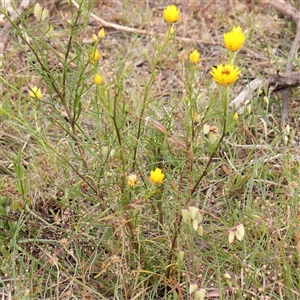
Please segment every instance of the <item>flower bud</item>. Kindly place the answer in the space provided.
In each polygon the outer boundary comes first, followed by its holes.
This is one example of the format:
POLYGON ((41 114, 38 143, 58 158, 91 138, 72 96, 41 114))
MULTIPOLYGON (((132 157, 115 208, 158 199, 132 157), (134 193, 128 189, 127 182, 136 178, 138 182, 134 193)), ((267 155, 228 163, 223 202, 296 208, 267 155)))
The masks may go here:
POLYGON ((189 290, 189 294, 191 294, 195 292, 198 288, 197 284, 193 283, 195 284, 190 284, 189 290))
POLYGON ((268 106, 269 102, 269 98, 266 96, 265 97, 264 95, 263 100, 268 106))
POLYGON ((185 223, 189 222, 191 218, 191 217, 190 213, 188 209, 182 209, 182 218, 185 223))
POLYGON ((178 258, 181 262, 183 260, 184 256, 184 251, 180 250, 178 254, 178 258))
POLYGON ((97 85, 101 85, 103 82, 103 80, 101 76, 97 73, 94 78, 94 83, 97 85))
POLYGON ((239 116, 237 112, 235 112, 233 116, 233 120, 236 121, 238 121, 239 116))
POLYGON ((204 300, 205 298, 206 290, 204 289, 200 289, 196 291, 195 295, 195 299, 198 300, 204 300))
POLYGON ((189 209, 190 215, 193 220, 195 219, 197 214, 198 214, 198 210, 199 211, 197 207, 193 206, 191 206, 187 209, 189 209))
POLYGON ((106 34, 104 28, 100 28, 102 29, 98 32, 98 36, 101 40, 102 39, 104 38, 106 34))

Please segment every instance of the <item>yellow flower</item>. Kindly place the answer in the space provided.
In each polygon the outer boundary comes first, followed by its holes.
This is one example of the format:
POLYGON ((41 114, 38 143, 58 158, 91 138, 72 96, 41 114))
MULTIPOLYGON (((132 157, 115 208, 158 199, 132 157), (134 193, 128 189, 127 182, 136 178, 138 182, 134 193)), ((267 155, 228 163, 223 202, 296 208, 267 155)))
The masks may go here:
POLYGON ((238 120, 239 117, 238 112, 235 112, 233 116, 233 120, 235 121, 239 121, 238 120))
POLYGON ((30 87, 29 93, 29 97, 33 99, 37 99, 36 98, 40 100, 41 99, 43 95, 42 94, 41 89, 35 86, 31 88, 30 87))
POLYGON ((198 51, 196 50, 194 50, 191 54, 190 52, 189 58, 190 62, 194 63, 198 63, 200 60, 200 55, 198 51))
POLYGON ((234 66, 235 65, 228 64, 224 66, 221 64, 220 64, 216 67, 218 68, 212 67, 212 71, 210 73, 217 84, 222 86, 226 86, 234 84, 234 83, 239 77, 237 76, 241 73, 240 72, 239 68, 234 66))
POLYGON ((134 187, 134 186, 137 182, 137 176, 134 174, 130 174, 132 175, 129 175, 127 179, 128 179, 128 184, 131 188, 134 187))
POLYGON ((101 85, 103 82, 103 80, 101 76, 97 73, 94 78, 94 83, 97 85, 101 85))
POLYGON ((100 28, 102 29, 98 32, 98 36, 101 40, 102 39, 104 38, 106 33, 105 32, 104 28, 100 28))
POLYGON ((90 58, 91 62, 94 63, 100 60, 101 56, 100 52, 96 49, 91 53, 90 58))
POLYGON ((225 34, 224 35, 224 39, 225 47, 229 50, 233 52, 235 52, 239 50, 244 42, 245 41, 245 37, 240 26, 236 27, 234 27, 231 31, 225 34))
POLYGON ((155 184, 162 184, 165 176, 165 174, 163 174, 161 169, 160 168, 156 168, 155 170, 150 172, 150 177, 149 177, 151 182, 155 184))
POLYGON ((180 9, 178 8, 174 5, 171 6, 167 6, 165 10, 164 8, 164 19, 166 22, 171 24, 177 22, 179 20, 180 16, 179 17, 180 9))

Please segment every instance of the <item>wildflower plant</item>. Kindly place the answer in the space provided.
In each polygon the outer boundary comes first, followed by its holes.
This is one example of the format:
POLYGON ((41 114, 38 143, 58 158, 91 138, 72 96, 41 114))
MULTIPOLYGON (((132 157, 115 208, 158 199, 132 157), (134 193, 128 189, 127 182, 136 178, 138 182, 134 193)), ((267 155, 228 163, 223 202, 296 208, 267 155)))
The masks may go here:
MULTIPOLYGON (((91 44, 85 45, 82 33, 87 27, 91 10, 89 1, 81 1, 78 10, 73 10, 68 30, 60 30, 49 16, 49 11, 38 5, 33 7, 36 20, 40 26, 30 27, 25 14, 16 22, 9 18, 16 44, 26 53, 33 74, 39 78, 36 83, 26 82, 26 86, 31 87, 26 95, 3 78, 2 82, 13 90, 28 106, 26 113, 2 107, 0 111, 21 131, 30 133, 30 149, 22 156, 20 151, 14 159, 16 178, 16 189, 22 200, 13 205, 33 219, 40 219, 53 231, 58 230, 55 242, 51 240, 59 249, 45 264, 47 273, 54 280, 63 275, 55 269, 63 265, 63 272, 69 272, 65 278, 77 278, 81 267, 95 265, 95 270, 89 267, 84 270, 93 273, 93 281, 107 287, 107 278, 113 282, 121 282, 107 292, 111 296, 116 292, 120 298, 135 298, 141 288, 168 283, 176 293, 176 287, 182 286, 183 270, 186 275, 186 294, 193 294, 196 299, 205 299, 205 281, 200 284, 195 271, 199 262, 196 241, 207 241, 209 233, 203 195, 199 190, 202 185, 206 188, 209 184, 205 180, 209 173, 214 171, 213 162, 228 131, 230 87, 238 81, 241 71, 240 67, 235 65, 232 53, 240 49, 244 41, 244 36, 240 27, 235 27, 231 33, 224 36, 224 43, 230 53, 228 61, 212 68, 209 88, 214 81, 218 87, 216 91, 203 93, 204 72, 201 65, 201 53, 194 49, 183 54, 176 53, 175 24, 180 18, 180 9, 174 5, 165 7, 161 21, 169 31, 163 38, 155 36, 151 55, 139 54, 147 63, 150 72, 142 80, 126 60, 116 57, 110 76, 106 73, 101 63, 106 59, 104 43, 107 37, 103 28, 96 34, 91 35, 91 44), (157 96, 157 91, 161 92, 159 80, 162 70, 170 67, 164 61, 169 51, 181 63, 180 78, 182 85, 182 91, 170 95, 167 105, 162 96, 157 96), (23 157, 34 157, 35 161, 27 166, 23 157), (31 185, 31 175, 34 171, 39 181, 31 185), (43 214, 50 212, 45 221, 37 207, 42 210, 48 205, 43 214), (50 193, 40 200, 38 191, 50 193), (77 264, 71 268, 64 267, 71 260, 77 264), (49 57, 55 58, 53 65, 49 61, 49 57), (40 168, 50 169, 42 174, 40 168), (60 242, 57 246, 57 237, 62 237, 60 242), (65 43, 61 42, 61 36, 65 37, 65 43), (132 78, 136 79, 136 83, 129 82, 132 78), (22 31, 17 23, 22 22, 22 31)), ((219 226, 221 232, 232 246, 246 239, 245 227, 237 217, 237 226, 219 226)), ((33 265, 29 280, 36 281, 45 267, 40 262, 33 265)), ((46 238, 36 238, 36 229, 25 233, 36 243, 50 243, 46 238)), ((16 292, 16 298, 21 296, 27 286, 25 282, 16 292)), ((106 292, 102 292, 87 288, 100 299, 106 292)), ((33 293, 32 299, 46 297, 45 293, 38 295, 33 293)), ((133 46, 134 52, 141 48, 133 46)))
MULTIPOLYGON (((192 202, 192 197, 202 182, 208 171, 212 162, 212 160, 217 151, 220 147, 230 127, 228 113, 228 107, 230 94, 229 89, 238 79, 241 71, 237 66, 233 65, 235 59, 230 51, 227 65, 220 64, 215 68, 214 66, 211 72, 212 78, 217 84, 219 86, 220 100, 217 98, 222 108, 222 112, 221 119, 223 124, 223 128, 220 136, 214 133, 218 133, 218 128, 207 124, 203 124, 206 128, 204 133, 210 135, 210 144, 212 145, 210 149, 210 156, 206 164, 191 189, 190 194, 186 201, 185 205, 175 227, 175 234, 173 240, 172 245, 176 244, 176 241, 178 237, 179 228, 181 228, 181 222, 188 223, 190 231, 195 231, 202 236, 204 232, 203 228, 201 224, 202 220, 202 214, 199 212, 197 207, 191 206, 192 202)), ((200 97, 195 91, 194 82, 197 71, 192 64, 189 70, 190 75, 188 78, 187 85, 188 95, 186 98, 186 103, 187 119, 195 121, 195 114, 199 123, 199 118, 198 114, 199 109, 197 106, 200 97)), ((190 132, 190 140, 189 144, 194 146, 189 149, 196 149, 197 142, 195 137, 197 137, 196 130, 191 126, 188 125, 195 122, 186 123, 186 132, 190 132)), ((238 30, 233 30, 233 35, 238 34, 239 39, 239 43, 235 48, 235 52, 239 46, 240 48, 244 41, 241 30, 238 26, 238 30)), ((195 51, 190 54, 189 59, 191 63, 198 62, 198 55, 195 51)), ((195 237, 192 233, 186 241, 188 245, 193 245, 195 237)), ((226 35, 224 38, 227 44, 233 39, 232 35, 226 35)), ((199 287, 191 282, 192 290, 190 293, 194 293, 199 287)), ((203 289, 199 289, 202 291, 198 293, 203 298, 203 289)), ((193 250, 190 250, 189 257, 193 256, 193 250)), ((196 279, 191 276, 190 281, 192 282, 196 279)), ((188 156, 193 156, 193 152, 188 154, 188 156)), ((205 115, 202 122, 205 121, 205 115)), ((230 242, 232 242, 232 238, 230 237, 230 242)), ((191 164, 190 169, 194 166, 191 164)), ((233 48, 228 50, 233 51, 233 48)), ((170 256, 172 259, 172 252, 170 256)), ((212 97, 212 103, 214 100, 212 97)), ((208 107, 209 110, 211 104, 208 107)))

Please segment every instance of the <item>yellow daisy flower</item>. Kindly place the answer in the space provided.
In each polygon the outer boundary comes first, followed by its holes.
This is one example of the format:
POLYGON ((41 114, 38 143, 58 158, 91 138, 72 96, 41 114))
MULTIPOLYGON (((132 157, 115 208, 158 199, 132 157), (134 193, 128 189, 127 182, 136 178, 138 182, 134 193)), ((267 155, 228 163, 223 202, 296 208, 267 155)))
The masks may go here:
POLYGON ((165 174, 163 174, 161 169, 160 168, 156 168, 155 170, 150 172, 150 177, 149 177, 151 182, 155 184, 162 184, 165 176, 165 174))
POLYGON ((228 64, 224 66, 221 64, 220 64, 216 67, 218 68, 212 67, 212 71, 209 73, 212 75, 213 79, 218 85, 222 86, 226 86, 234 84, 237 79, 239 78, 238 76, 240 73, 241 72, 238 67, 233 66, 235 65, 228 64))
POLYGON ((43 93, 42 95, 41 89, 36 86, 35 86, 31 88, 30 87, 29 93, 29 97, 33 99, 37 99, 36 98, 40 100, 41 98, 42 100, 43 93))
POLYGON ((180 9, 178 8, 174 5, 171 6, 167 6, 165 10, 164 8, 164 19, 167 23, 171 24, 177 22, 179 20, 180 16, 179 17, 180 9))
POLYGON ((196 50, 194 50, 191 54, 190 52, 189 58, 190 62, 194 63, 198 63, 200 60, 200 55, 198 51, 196 50))
POLYGON ((240 26, 236 27, 235 27, 229 32, 224 34, 224 39, 225 47, 229 50, 233 52, 235 52, 239 50, 242 46, 245 40, 245 37, 240 26))

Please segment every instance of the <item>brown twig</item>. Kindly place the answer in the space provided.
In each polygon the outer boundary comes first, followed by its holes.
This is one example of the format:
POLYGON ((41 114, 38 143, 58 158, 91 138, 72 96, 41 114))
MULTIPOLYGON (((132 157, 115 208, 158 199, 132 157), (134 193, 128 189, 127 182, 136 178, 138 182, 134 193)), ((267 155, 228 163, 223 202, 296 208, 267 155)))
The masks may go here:
POLYGON ((267 89, 273 88, 273 92, 281 92, 288 89, 293 87, 300 86, 300 71, 294 72, 281 74, 277 74, 272 76, 266 81, 262 79, 257 78, 251 81, 229 105, 230 108, 234 108, 239 111, 251 97, 253 95, 255 95, 258 90, 262 88, 265 83, 267 89))
POLYGON ((271 0, 264 0, 263 3, 264 4, 268 5, 269 4, 278 12, 293 20, 296 24, 300 21, 300 16, 299 11, 292 6, 284 0, 275 0, 277 1, 271 0))
MULTIPOLYGON (((93 13, 90 13, 91 17, 98 22, 104 27, 111 28, 121 31, 138 34, 142 35, 167 37, 167 32, 165 33, 154 32, 152 31, 134 28, 120 25, 110 22, 108 22, 93 13)), ((203 44, 210 45, 222 45, 222 43, 203 40, 191 38, 187 38, 178 36, 175 37, 175 39, 181 41, 186 42, 203 44)), ((79 8, 78 4, 75 0, 71 0, 72 4, 76 7, 79 8)))

